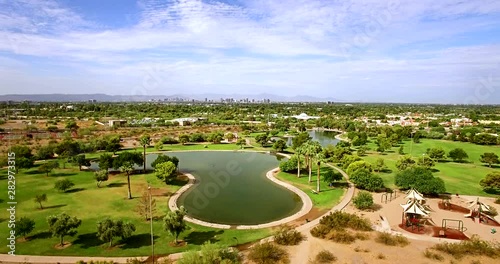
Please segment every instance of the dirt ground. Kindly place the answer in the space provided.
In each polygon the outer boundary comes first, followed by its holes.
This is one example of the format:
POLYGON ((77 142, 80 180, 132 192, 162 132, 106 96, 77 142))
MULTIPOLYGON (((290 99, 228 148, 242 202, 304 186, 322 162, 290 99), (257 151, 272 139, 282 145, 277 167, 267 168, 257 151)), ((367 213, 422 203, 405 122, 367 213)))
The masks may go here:
MULTIPOLYGON (((303 232, 307 240, 296 246, 285 247, 291 256, 291 263, 307 263, 311 260, 322 250, 328 250, 337 257, 336 263, 370 264, 387 263, 404 263, 409 260, 413 263, 473 263, 471 262, 486 264, 500 263, 498 261, 485 257, 468 257, 458 260, 445 254, 436 252, 444 257, 443 261, 432 260, 424 257, 422 251, 438 242, 450 241, 442 238, 432 238, 432 232, 424 234, 413 234, 400 228, 402 216, 402 208, 400 204, 406 204, 405 193, 398 193, 396 198, 386 203, 381 203, 381 194, 374 194, 374 200, 378 208, 369 212, 359 211, 350 203, 344 211, 364 216, 380 229, 389 228, 394 231, 400 232, 411 237, 409 246, 404 247, 388 246, 374 242, 375 231, 371 239, 363 241, 357 240, 354 244, 346 245, 312 237, 308 230, 303 232), (382 221, 383 217, 388 221, 382 221)), ((482 239, 496 242, 500 241, 500 233, 491 234, 492 226, 477 222, 469 218, 465 218, 463 213, 440 209, 438 204, 442 199, 427 199, 426 203, 432 210, 429 216, 440 230, 442 219, 451 219, 462 220, 466 230, 465 235, 469 237, 475 234, 479 235, 482 239)), ((478 197, 464 196, 453 196, 450 202, 467 208, 467 201, 476 199, 478 197)), ((493 203, 494 199, 481 197, 481 201, 499 210, 500 206, 493 203)), ((432 230, 432 226, 427 227, 432 230)), ((454 223, 450 225, 458 225, 454 223)))

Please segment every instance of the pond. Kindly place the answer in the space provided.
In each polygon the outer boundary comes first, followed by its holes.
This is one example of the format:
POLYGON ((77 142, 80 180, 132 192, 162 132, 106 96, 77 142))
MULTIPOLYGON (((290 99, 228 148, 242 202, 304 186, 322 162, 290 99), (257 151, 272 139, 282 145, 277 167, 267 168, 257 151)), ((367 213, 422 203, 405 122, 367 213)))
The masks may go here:
MULTIPOLYGON (((312 140, 317 141, 319 142, 321 146, 325 147, 328 145, 335 145, 340 141, 334 137, 339 134, 336 132, 330 131, 326 131, 308 130, 309 135, 311 136, 312 140)), ((290 146, 292 145, 292 139, 290 136, 287 141, 287 145, 290 146)))
MULTIPOLYGON (((191 173, 196 179, 198 183, 181 195, 178 200, 178 206, 184 206, 190 216, 204 221, 222 224, 237 225, 250 225, 267 223, 287 217, 299 211, 302 206, 302 201, 296 194, 272 182, 265 176, 268 170, 278 167, 280 157, 263 153, 249 152, 217 151, 193 151, 191 152, 166 152, 165 155, 176 156, 180 159, 179 167, 181 171, 191 173)), ((146 159, 148 165, 157 158, 157 154, 148 154, 146 159)), ((94 163, 90 168, 97 169, 94 163)))

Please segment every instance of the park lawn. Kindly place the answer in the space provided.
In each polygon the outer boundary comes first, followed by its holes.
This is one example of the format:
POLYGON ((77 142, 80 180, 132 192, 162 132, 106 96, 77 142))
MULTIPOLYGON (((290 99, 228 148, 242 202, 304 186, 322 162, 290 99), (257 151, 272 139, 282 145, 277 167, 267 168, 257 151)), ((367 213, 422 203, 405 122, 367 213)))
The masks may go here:
MULTIPOLYGON (((441 140, 422 139, 420 143, 412 143, 409 141, 404 141, 403 145, 405 154, 409 154, 411 145, 412 155, 415 160, 426 152, 427 148, 440 147, 447 153, 454 148, 461 148, 465 150, 469 156, 468 163, 457 163, 449 159, 443 162, 436 163, 434 170, 434 175, 441 178, 445 181, 445 185, 447 192, 455 194, 489 196, 494 196, 493 194, 487 193, 479 186, 479 181, 485 177, 489 173, 500 170, 499 168, 490 168, 479 162, 480 155, 486 152, 500 153, 500 147, 496 146, 489 146, 477 145, 466 142, 457 142, 441 140)), ((397 154, 399 147, 394 147, 386 153, 382 154, 375 151, 376 147, 375 143, 372 142, 367 145, 371 150, 367 152, 367 156, 361 157, 372 164, 379 158, 383 158, 391 172, 387 173, 375 173, 381 177, 388 188, 395 188, 394 181, 394 177, 398 171, 394 165, 401 155, 397 154)))
MULTIPOLYGON (((320 182, 320 186, 321 192, 318 194, 313 193, 311 190, 316 190, 316 185, 317 173, 316 166, 313 166, 312 177, 311 183, 308 182, 308 173, 305 169, 301 171, 301 176, 302 177, 298 178, 296 173, 288 173, 280 171, 276 176, 279 179, 288 182, 292 184, 306 193, 311 199, 313 203, 313 206, 320 210, 329 210, 339 202, 345 191, 345 181, 337 182, 334 187, 329 187, 328 184, 322 181, 320 182)), ((329 168, 325 166, 322 166, 320 172, 321 176, 329 168)))
MULTIPOLYGON (((36 168, 21 171, 16 178, 16 215, 17 219, 26 216, 36 221, 35 229, 27 242, 17 241, 16 254, 45 255, 98 256, 144 256, 150 254, 150 224, 144 220, 134 211, 141 195, 147 188, 148 181, 155 188, 161 187, 164 192, 172 192, 180 188, 181 184, 175 185, 165 185, 155 177, 153 173, 144 175, 140 174, 131 176, 132 192, 134 199, 130 200, 126 199, 127 191, 126 176, 122 174, 111 175, 109 181, 102 183, 101 188, 97 188, 92 172, 78 171, 77 167, 68 166, 67 169, 57 169, 47 176, 37 173, 36 168), (113 242, 120 245, 109 249, 105 243, 96 238, 96 222, 107 217, 128 221, 135 224, 137 230, 124 244, 117 239, 113 242), (73 237, 65 237, 65 241, 73 243, 70 247, 60 250, 53 248, 60 240, 50 236, 46 220, 47 216, 58 214, 64 212, 82 219, 82 224, 78 229, 78 234, 73 237), (53 189, 55 180, 67 178, 74 182, 75 186, 66 193, 61 193, 53 189), (43 203, 45 209, 41 210, 33 201, 34 195, 46 193, 48 201, 43 203)), ((172 247, 168 244, 173 240, 173 236, 163 230, 162 216, 168 211, 168 196, 153 196, 156 200, 156 214, 160 219, 153 222, 155 233, 155 252, 160 255, 189 250, 197 250, 201 244, 207 241, 217 242, 229 245, 246 243, 271 235, 271 229, 248 230, 221 230, 196 225, 189 223, 189 229, 179 236, 189 244, 183 247, 172 247)), ((6 210, 1 210, 0 215, 0 234, 8 234, 7 220, 8 215, 6 210)), ((0 182, 5 186, 5 191, 0 193, 1 201, 7 201, 7 189, 6 170, 1 170, 0 182)), ((6 238, 0 244, 0 253, 7 253, 6 238)))

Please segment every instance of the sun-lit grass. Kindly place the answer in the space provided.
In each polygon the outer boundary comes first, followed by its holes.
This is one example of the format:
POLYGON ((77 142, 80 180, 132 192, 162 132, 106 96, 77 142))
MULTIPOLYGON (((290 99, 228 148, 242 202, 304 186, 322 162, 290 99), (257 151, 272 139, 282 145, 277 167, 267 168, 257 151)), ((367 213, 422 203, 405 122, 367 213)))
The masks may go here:
MULTIPOLYGON (((344 181, 339 182, 335 184, 335 187, 329 187, 328 184, 322 181, 320 183, 321 192, 317 194, 310 190, 316 190, 316 177, 317 173, 316 166, 314 166, 312 172, 312 180, 309 184, 308 179, 308 174, 305 170, 301 172, 301 176, 302 177, 298 178, 296 173, 292 173, 280 172, 276 175, 278 179, 290 182, 295 186, 302 190, 310 197, 313 202, 313 206, 321 210, 330 209, 336 204, 337 204, 344 193, 346 185, 344 181)), ((325 173, 328 168, 324 166, 320 169, 320 174, 325 173)))
MULTIPOLYGON (((412 143, 409 141, 404 141, 403 145, 405 154, 410 154, 410 148, 411 153, 415 160, 423 155, 428 148, 442 147, 446 153, 455 148, 462 148, 468 153, 469 158, 467 163, 459 163, 453 162, 449 158, 448 161, 436 163, 434 175, 442 178, 445 182, 447 192, 469 195, 494 196, 491 194, 484 192, 478 182, 488 174, 499 169, 497 168, 490 168, 479 162, 480 155, 486 152, 500 153, 500 147, 496 146, 485 146, 468 143, 439 140, 432 140, 422 139, 420 143, 412 143)), ((386 153, 380 154, 374 150, 377 148, 374 142, 370 142, 367 147, 371 148, 363 158, 369 162, 373 163, 379 158, 383 158, 385 163, 392 172, 386 173, 387 172, 377 174, 382 177, 386 186, 394 188, 394 179, 395 175, 398 171, 394 165, 399 158, 398 147, 394 147, 386 153)))

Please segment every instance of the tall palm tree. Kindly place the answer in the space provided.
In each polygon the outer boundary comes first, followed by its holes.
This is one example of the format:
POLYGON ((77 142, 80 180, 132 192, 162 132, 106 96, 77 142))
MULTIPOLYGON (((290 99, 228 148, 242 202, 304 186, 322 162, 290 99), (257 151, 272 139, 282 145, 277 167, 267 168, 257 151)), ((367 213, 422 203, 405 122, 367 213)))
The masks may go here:
POLYGON ((146 149, 151 143, 151 139, 149 135, 143 135, 139 140, 140 143, 143 147, 143 161, 144 159, 143 168, 143 173, 146 173, 146 149))
POLYGON ((317 190, 316 190, 319 194, 320 190, 320 171, 321 163, 326 163, 327 161, 325 155, 321 152, 317 154, 316 154, 315 158, 317 163, 317 190))
POLYGON ((312 180, 312 163, 313 159, 316 155, 322 151, 322 148, 318 141, 308 141, 303 145, 304 151, 304 153, 307 158, 307 164, 309 172, 309 177, 308 181, 311 182, 312 180))
POLYGON ((297 148, 295 152, 296 152, 297 158, 297 177, 300 178, 300 173, 301 167, 300 169, 301 160, 301 156, 304 152, 304 150, 301 145, 300 147, 297 148))

